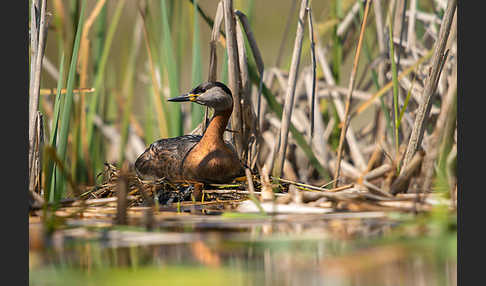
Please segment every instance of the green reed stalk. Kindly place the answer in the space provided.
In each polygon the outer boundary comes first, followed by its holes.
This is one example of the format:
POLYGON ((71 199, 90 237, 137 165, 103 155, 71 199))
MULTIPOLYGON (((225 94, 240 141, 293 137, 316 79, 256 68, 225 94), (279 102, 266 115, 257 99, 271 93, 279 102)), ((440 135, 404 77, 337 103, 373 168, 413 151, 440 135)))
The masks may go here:
MULTIPOLYGON (((60 159, 65 162, 66 158, 67 143, 70 129, 69 128, 73 103, 73 91, 75 79, 76 67, 78 59, 78 55, 80 44, 80 40, 82 32, 84 20, 84 12, 86 4, 86 0, 84 0, 82 3, 73 49, 66 88, 66 93, 60 120, 61 120, 61 124, 57 152, 60 159)), ((61 179, 59 184, 56 187, 54 194, 54 200, 57 201, 61 199, 65 192, 65 178, 58 168, 56 170, 56 178, 61 179)))
MULTIPOLYGON (((165 69, 168 77, 170 93, 170 97, 174 97, 179 96, 179 81, 176 61, 175 61, 173 45, 170 30, 166 0, 161 0, 162 34, 163 42, 161 46, 162 52, 162 58, 164 59, 165 69)), ((183 131, 182 119, 181 104, 179 103, 171 103, 170 108, 168 109, 170 118, 169 123, 169 135, 173 137, 182 135, 183 131)))
MULTIPOLYGON (((399 131, 399 126, 398 115, 399 117, 398 108, 398 76, 396 64, 394 58, 394 49, 392 25, 390 23, 389 28, 389 48, 392 73, 393 90, 394 120, 395 147, 397 155, 399 151, 399 139, 398 135, 399 131)), ((397 164, 397 168, 399 168, 399 164, 397 164)), ((399 169, 396 170, 399 172, 399 169)))
POLYGON ((142 23, 138 21, 135 26, 133 35, 132 44, 130 47, 127 64, 125 66, 125 75, 123 78, 123 87, 122 94, 126 92, 126 97, 123 114, 121 130, 120 155, 120 159, 119 162, 121 167, 125 159, 125 150, 129 135, 130 116, 132 115, 132 110, 134 95, 135 74, 137 57, 140 45, 141 26, 138 25, 142 23))
POLYGON ((87 139, 88 144, 92 145, 93 140, 93 135, 94 125, 93 121, 95 113, 98 109, 99 99, 101 91, 100 92, 101 87, 104 82, 105 70, 108 58, 113 40, 125 2, 124 0, 119 0, 117 4, 112 20, 108 29, 107 35, 104 44, 94 83, 95 92, 91 95, 89 105, 89 110, 88 110, 86 127, 87 129, 86 133, 87 139))
MULTIPOLYGON (((56 144, 59 122, 59 116, 61 107, 61 103, 65 97, 61 95, 61 90, 63 85, 64 77, 64 64, 65 58, 64 53, 62 53, 59 68, 59 79, 58 79, 56 96, 54 106, 54 111, 49 141, 49 145, 55 148, 56 144)), ((47 165, 44 169, 46 173, 45 174, 45 183, 46 181, 45 190, 45 200, 50 202, 54 201, 55 178, 56 177, 52 175, 56 173, 56 168, 52 160, 45 160, 47 165)))

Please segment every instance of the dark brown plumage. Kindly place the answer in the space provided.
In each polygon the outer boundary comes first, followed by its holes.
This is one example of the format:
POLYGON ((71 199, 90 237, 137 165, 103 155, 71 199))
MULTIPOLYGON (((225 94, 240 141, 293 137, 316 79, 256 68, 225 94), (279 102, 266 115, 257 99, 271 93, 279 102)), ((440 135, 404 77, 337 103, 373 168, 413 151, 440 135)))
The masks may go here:
POLYGON ((139 177, 143 179, 166 179, 170 181, 194 181, 206 183, 226 183, 232 181, 235 177, 244 176, 244 169, 231 143, 223 140, 223 134, 232 112, 232 99, 231 92, 224 84, 217 82, 207 82, 200 85, 187 94, 180 97, 169 99, 169 101, 191 101, 214 108, 214 115, 210 122, 206 131, 203 136, 197 135, 186 135, 173 138, 161 139, 151 144, 139 157, 135 163, 135 169, 139 177))

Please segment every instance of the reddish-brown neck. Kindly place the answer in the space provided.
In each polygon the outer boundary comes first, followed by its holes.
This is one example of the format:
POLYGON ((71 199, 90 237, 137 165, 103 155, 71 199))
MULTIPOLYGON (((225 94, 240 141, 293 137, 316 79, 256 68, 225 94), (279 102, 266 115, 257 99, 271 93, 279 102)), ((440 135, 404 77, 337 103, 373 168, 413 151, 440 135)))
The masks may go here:
POLYGON ((201 141, 205 141, 205 143, 219 142, 223 143, 223 135, 232 112, 232 109, 229 109, 221 111, 215 111, 215 112, 205 132, 201 141))

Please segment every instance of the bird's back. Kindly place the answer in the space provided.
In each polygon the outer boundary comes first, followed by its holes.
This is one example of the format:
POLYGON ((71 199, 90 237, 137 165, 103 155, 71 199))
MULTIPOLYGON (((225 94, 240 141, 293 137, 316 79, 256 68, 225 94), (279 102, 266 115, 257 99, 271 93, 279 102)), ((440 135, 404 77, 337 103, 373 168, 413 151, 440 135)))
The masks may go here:
POLYGON ((199 135, 185 135, 180 137, 161 139, 154 142, 139 156, 135 163, 135 169, 140 178, 145 179, 157 179, 164 178, 170 180, 182 180, 182 167, 185 157, 200 140, 203 137, 199 135))

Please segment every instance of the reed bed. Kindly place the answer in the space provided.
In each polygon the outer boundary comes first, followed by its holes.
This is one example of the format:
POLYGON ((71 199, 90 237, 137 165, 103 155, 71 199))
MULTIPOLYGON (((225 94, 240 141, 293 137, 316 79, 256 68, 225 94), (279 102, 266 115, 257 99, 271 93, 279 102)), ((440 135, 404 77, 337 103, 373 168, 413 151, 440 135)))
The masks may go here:
POLYGON ((54 1, 54 14, 46 13, 46 1, 29 1, 36 17, 31 16, 31 66, 29 146, 30 193, 36 203, 31 205, 33 210, 43 206, 65 207, 81 201, 89 206, 96 200, 122 205, 124 210, 118 210, 117 222, 126 224, 126 208, 148 206, 156 213, 162 207, 229 206, 234 210, 267 213, 272 211, 267 204, 293 206, 281 212, 330 211, 428 211, 442 198, 454 210, 457 198, 457 138, 456 111, 457 89, 456 1, 353 1, 332 0, 329 12, 316 13, 311 0, 293 1, 287 19, 275 65, 270 64, 261 48, 266 44, 254 19, 264 12, 255 9, 258 3, 226 0, 200 6, 198 1, 54 1), (176 96, 203 81, 207 71, 207 79, 221 81, 229 86, 235 99, 233 113, 225 136, 233 142, 240 157, 247 167, 246 177, 224 186, 139 181, 131 167, 138 156, 154 139, 204 133, 210 111, 200 106, 166 102, 166 98, 176 96), (45 39, 54 39, 58 46, 48 45, 44 55, 45 39), (47 73, 56 81, 58 87, 48 86, 47 73), (253 201, 254 210, 249 205, 238 206, 245 198, 253 201), (208 40, 202 37, 202 31, 210 31, 208 40), (50 140, 43 140, 42 129, 50 140), (292 37, 293 45, 286 46, 292 37))

